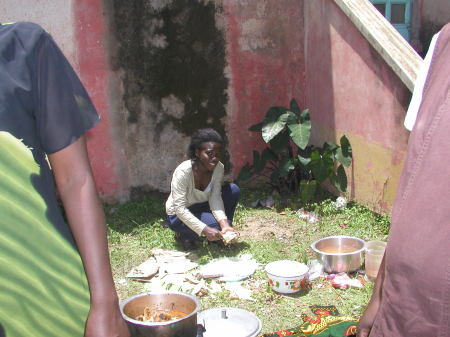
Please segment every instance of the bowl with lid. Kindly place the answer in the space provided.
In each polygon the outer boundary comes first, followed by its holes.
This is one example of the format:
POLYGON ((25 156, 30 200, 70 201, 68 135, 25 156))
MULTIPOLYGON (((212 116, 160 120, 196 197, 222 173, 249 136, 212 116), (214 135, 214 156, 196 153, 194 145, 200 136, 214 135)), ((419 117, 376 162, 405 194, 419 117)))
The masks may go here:
POLYGON ((269 281, 269 283, 274 291, 285 294, 295 293, 301 290, 302 287, 307 278, 309 269, 306 264, 291 260, 279 260, 268 263, 265 268, 269 281))
POLYGON ((365 246, 365 241, 359 238, 342 235, 340 236, 331 236, 323 238, 312 243, 311 248, 316 253, 324 268, 324 271, 328 273, 353 272, 361 268, 363 262, 365 246))

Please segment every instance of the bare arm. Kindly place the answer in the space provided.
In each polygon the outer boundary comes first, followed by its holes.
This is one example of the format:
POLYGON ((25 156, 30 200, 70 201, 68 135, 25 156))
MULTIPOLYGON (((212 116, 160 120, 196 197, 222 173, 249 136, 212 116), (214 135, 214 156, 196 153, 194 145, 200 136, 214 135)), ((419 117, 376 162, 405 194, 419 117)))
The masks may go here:
POLYGON ((375 318, 378 312, 381 300, 385 273, 385 255, 384 255, 381 263, 375 284, 374 290, 368 305, 358 325, 358 337, 368 337, 372 328, 375 318))
POLYGON ((88 159, 85 140, 83 136, 71 145, 49 156, 50 161, 57 185, 67 216, 68 222, 79 250, 87 276, 91 297, 91 307, 85 330, 85 337, 128 337, 129 333, 127 327, 120 314, 118 303, 118 299, 113 280, 108 251, 104 212, 98 197, 90 166, 88 159))

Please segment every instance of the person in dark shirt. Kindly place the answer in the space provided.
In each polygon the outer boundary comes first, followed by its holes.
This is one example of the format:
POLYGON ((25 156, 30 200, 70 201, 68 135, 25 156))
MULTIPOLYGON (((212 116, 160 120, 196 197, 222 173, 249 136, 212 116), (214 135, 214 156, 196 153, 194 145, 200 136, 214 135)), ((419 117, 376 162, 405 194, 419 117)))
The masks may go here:
POLYGON ((129 331, 120 313, 117 293, 114 286, 108 252, 104 213, 97 193, 86 150, 85 132, 97 124, 99 117, 81 82, 49 34, 34 23, 0 24, 0 247, 0 334, 9 337, 31 336, 36 337, 64 336, 77 337, 129 337, 129 331), (67 225, 59 209, 56 188, 59 193, 68 221, 67 225))

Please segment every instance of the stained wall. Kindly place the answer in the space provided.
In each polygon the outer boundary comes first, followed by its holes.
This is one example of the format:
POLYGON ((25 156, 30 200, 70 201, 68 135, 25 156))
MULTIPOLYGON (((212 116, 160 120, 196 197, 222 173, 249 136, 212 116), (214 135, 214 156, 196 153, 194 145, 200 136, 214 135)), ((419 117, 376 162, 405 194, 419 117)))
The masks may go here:
MULTIPOLYGON (((411 94, 334 3, 328 0, 137 0, 130 2, 115 0, 40 1, 18 0, 11 6, 11 0, 0 0, 0 21, 33 21, 39 23, 54 36, 85 84, 102 118, 101 125, 88 134, 89 153, 99 190, 105 200, 123 200, 150 191, 168 191, 172 171, 183 158, 190 137, 195 129, 208 126, 215 128, 224 135, 229 150, 225 160, 230 175, 236 176, 242 166, 252 160, 252 151, 265 146, 258 135, 247 130, 249 126, 260 121, 269 107, 276 105, 288 105, 291 98, 296 98, 301 107, 309 107, 313 123, 313 140, 318 144, 328 140, 338 140, 343 133, 350 139, 354 152, 354 163, 348 172, 350 179, 349 196, 378 209, 389 210, 392 204, 409 134, 401 125, 411 94)), ((437 20, 434 15, 444 15, 446 8, 430 13, 425 1, 414 2, 421 5, 421 20, 437 20)))
POLYGON ((450 22, 450 1, 446 0, 436 0, 432 1, 426 0, 415 0, 412 4, 412 14, 411 31, 412 43, 421 55, 425 55, 434 34, 442 28, 445 24, 450 22))
POLYGON ((99 192, 105 200, 122 200, 127 197, 126 175, 121 173, 119 163, 123 161, 119 151, 115 148, 115 144, 110 123, 110 119, 113 114, 108 98, 109 76, 108 51, 106 45, 106 24, 102 0, 79 0, 75 1, 67 0, 46 1, 16 0, 0 0, 0 22, 30 21, 41 25, 46 31, 50 33, 67 58, 87 89, 100 116, 102 121, 97 127, 86 134, 90 160, 99 192))
POLYGON ((305 16, 306 105, 310 110, 313 127, 313 141, 319 145, 326 141, 338 141, 343 134, 348 137, 353 148, 353 163, 347 173, 350 179, 349 196, 375 209, 389 211, 395 197, 396 188, 405 154, 409 134, 403 126, 403 120, 410 97, 409 91, 333 1, 323 0, 305 1, 305 16))

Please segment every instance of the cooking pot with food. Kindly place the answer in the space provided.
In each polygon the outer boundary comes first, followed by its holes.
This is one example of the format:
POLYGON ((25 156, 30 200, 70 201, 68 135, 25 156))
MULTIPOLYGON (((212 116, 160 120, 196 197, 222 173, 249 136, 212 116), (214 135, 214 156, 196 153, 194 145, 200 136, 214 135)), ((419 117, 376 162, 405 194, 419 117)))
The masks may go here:
MULTIPOLYGON (((182 292, 159 292, 157 293, 145 293, 133 296, 121 302, 120 307, 121 313, 131 329, 133 336, 140 337, 197 337, 197 314, 200 308, 200 305, 196 297, 182 292)), ((199 329, 199 336, 201 336, 202 329, 199 329)))

